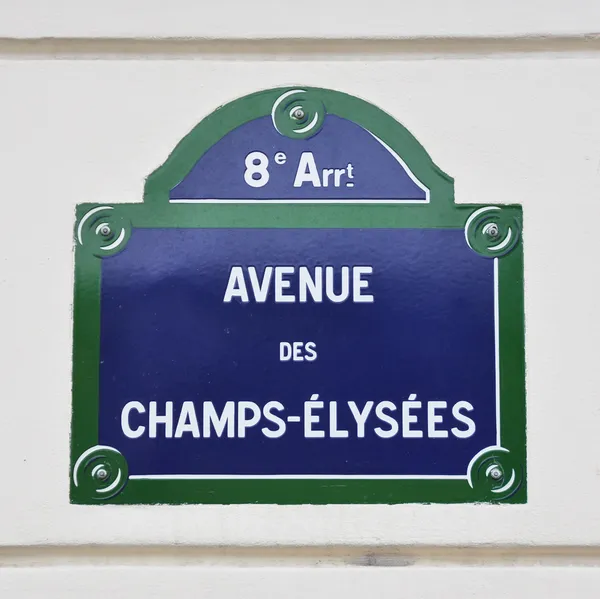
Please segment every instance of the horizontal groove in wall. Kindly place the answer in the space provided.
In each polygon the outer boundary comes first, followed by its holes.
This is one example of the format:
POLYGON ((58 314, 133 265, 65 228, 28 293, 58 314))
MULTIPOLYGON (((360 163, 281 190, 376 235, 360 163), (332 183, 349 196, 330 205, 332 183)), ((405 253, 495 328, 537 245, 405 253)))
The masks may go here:
POLYGON ((338 567, 351 566, 374 567, 505 567, 510 566, 533 567, 545 566, 560 567, 600 567, 600 547, 570 546, 493 546, 459 547, 411 546, 401 547, 292 547, 288 546, 272 547, 201 547, 170 545, 166 546, 112 546, 78 545, 74 546, 10 546, 0 547, 0 568, 76 566, 150 566, 154 567, 167 566, 288 567, 338 567))
POLYGON ((0 59, 74 60, 81 59, 121 60, 126 59, 174 59, 236 60, 245 59, 284 60, 311 60, 332 59, 347 60, 421 58, 500 57, 516 54, 549 55, 600 54, 600 33, 586 36, 568 37, 479 38, 361 39, 258 39, 254 40, 190 39, 84 39, 68 38, 20 39, 0 38, 0 59))

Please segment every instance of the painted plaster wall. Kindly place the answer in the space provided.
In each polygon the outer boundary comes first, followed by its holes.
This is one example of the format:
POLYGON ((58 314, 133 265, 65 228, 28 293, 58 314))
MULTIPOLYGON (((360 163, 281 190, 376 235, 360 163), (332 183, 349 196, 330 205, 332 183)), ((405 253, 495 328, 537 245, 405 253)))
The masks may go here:
POLYGON ((399 38, 459 36, 578 35, 597 32, 600 15, 600 5, 594 0, 507 0, 501 3, 481 2, 477 0, 456 0, 450 3, 437 0, 401 0, 391 4, 385 0, 373 0, 367 3, 356 0, 306 0, 297 4, 267 0, 244 2, 233 0, 208 5, 190 0, 171 0, 167 8, 162 0, 109 0, 99 3, 88 0, 57 0, 50 2, 43 0, 3 0, 0 10, 0 36, 26 38, 46 37, 107 38, 175 38, 182 37, 235 39, 240 38, 399 38))
POLYGON ((168 12, 156 2, 103 3, 91 18, 90 3, 5 2, 0 5, 0 116, 0 160, 4 249, 0 263, 0 447, 3 457, 0 484, 0 597, 167 596, 175 589, 184 596, 328 596, 332 594, 437 597, 597 597, 600 593, 600 368, 598 233, 600 210, 600 43, 592 34, 600 30, 598 2, 511 2, 492 7, 464 0, 449 9, 445 2, 397 3, 388 15, 359 3, 304 3, 301 12, 321 15, 302 27, 283 7, 260 2, 261 11, 251 11, 247 3, 222 3, 209 9, 198 3, 175 1, 168 12), (455 178, 458 202, 524 204, 529 481, 529 503, 522 506, 272 506, 88 507, 68 505, 72 267, 72 230, 75 204, 84 201, 113 203, 141 200, 144 177, 161 164, 179 139, 216 106, 257 89, 300 82, 362 96, 395 116, 420 140, 438 165, 455 178), (187 41, 156 40, 183 36, 195 38, 187 41))

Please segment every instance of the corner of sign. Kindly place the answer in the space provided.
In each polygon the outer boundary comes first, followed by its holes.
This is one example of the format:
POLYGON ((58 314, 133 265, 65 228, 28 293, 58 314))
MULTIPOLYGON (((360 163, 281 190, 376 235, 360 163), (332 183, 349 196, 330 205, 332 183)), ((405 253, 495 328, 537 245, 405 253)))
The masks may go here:
POLYGON ((108 501, 121 493, 127 484, 129 475, 127 462, 124 456, 116 449, 108 446, 98 445, 86 449, 77 459, 73 467, 71 475, 71 493, 70 497, 71 503, 100 503, 108 501))
POLYGON ((107 205, 84 205, 78 206, 75 234, 75 244, 89 250, 96 257, 102 258, 114 255, 123 250, 130 238, 132 229, 130 220, 124 215, 123 207, 107 205))
POLYGON ((506 502, 512 499, 522 488, 525 484, 525 479, 523 466, 509 450, 499 445, 485 447, 475 455, 469 464, 467 472, 467 481, 470 487, 475 494, 477 502, 488 503, 506 502))
POLYGON ((511 252, 519 243, 521 236, 521 222, 508 207, 488 205, 476 208, 467 218, 464 226, 465 240, 469 247, 475 252, 487 258, 500 258, 511 252))

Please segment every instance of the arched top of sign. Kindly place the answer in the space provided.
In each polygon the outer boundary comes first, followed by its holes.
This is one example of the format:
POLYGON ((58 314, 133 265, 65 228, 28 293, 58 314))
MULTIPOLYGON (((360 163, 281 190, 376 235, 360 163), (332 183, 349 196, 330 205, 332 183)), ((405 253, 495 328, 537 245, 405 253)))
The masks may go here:
POLYGON ((266 90, 243 97, 221 107, 201 121, 176 147, 164 164, 148 177, 143 198, 146 203, 175 204, 214 203, 363 203, 436 204, 453 202, 453 180, 435 165, 425 150, 406 128, 380 109, 361 99, 333 90, 299 86, 266 90))

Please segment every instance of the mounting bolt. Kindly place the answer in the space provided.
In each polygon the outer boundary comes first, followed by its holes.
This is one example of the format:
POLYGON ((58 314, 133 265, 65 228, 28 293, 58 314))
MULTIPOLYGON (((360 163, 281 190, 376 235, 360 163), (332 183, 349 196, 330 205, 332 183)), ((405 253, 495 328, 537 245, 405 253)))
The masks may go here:
POLYGON ((484 232, 487 235, 492 238, 494 238, 498 237, 499 233, 499 229, 498 225, 494 223, 490 223, 485 227, 484 232))
POLYGON ((495 466, 490 470, 489 474, 491 478, 497 481, 498 480, 502 478, 502 473, 501 469, 497 466, 495 466))
POLYGON ((101 235, 106 237, 110 235, 111 234, 111 230, 109 226, 107 225, 103 225, 100 229, 99 231, 101 235))
POLYGON ((301 120, 304 119, 305 115, 305 113, 303 109, 302 108, 298 108, 293 112, 292 116, 297 120, 301 120))
POLYGON ((105 468, 101 468, 97 470, 96 474, 96 478, 99 480, 105 480, 108 476, 108 472, 105 468))

